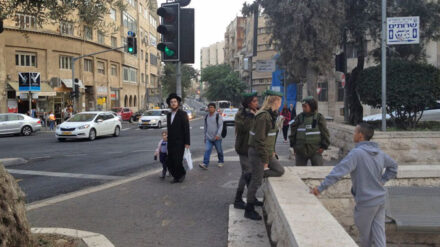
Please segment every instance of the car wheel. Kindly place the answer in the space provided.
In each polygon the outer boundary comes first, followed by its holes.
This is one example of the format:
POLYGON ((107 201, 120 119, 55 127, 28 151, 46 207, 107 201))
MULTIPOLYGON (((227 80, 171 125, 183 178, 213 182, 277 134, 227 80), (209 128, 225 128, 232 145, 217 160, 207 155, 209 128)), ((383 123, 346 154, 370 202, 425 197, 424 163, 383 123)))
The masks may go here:
POLYGON ((63 138, 58 138, 57 139, 59 142, 63 142, 67 139, 63 138))
POLYGON ((115 129, 113 136, 116 137, 118 137, 120 134, 120 127, 118 126, 116 126, 115 129))
POLYGON ((96 130, 95 129, 91 129, 89 135, 89 139, 90 141, 94 141, 96 138, 96 130))
POLYGON ((24 136, 30 136, 32 133, 32 128, 29 126, 24 126, 21 131, 21 134, 24 136))
POLYGON ((161 129, 162 127, 162 125, 160 121, 158 124, 158 128, 161 129))

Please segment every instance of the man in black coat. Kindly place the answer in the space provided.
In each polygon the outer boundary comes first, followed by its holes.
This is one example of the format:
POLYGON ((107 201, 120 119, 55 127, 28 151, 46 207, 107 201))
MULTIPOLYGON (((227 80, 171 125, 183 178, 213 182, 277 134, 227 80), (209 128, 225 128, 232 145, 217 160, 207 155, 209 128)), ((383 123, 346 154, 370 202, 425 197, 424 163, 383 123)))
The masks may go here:
POLYGON ((168 141, 168 155, 167 166, 170 172, 174 179, 171 183, 180 183, 184 181, 186 173, 185 169, 183 166, 183 159, 185 148, 189 149, 190 145, 190 132, 188 116, 186 112, 180 109, 181 99, 177 94, 173 93, 169 95, 166 101, 172 111, 167 115, 168 141))

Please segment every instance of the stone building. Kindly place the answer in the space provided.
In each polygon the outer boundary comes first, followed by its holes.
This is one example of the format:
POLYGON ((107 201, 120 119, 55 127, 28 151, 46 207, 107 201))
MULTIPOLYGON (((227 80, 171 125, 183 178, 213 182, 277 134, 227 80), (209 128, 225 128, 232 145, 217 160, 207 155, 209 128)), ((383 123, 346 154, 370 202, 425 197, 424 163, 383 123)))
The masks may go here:
POLYGON ((201 69, 203 69, 207 67, 207 66, 223 64, 225 63, 224 49, 225 47, 225 41, 221 41, 211 45, 208 47, 201 48, 201 53, 200 51, 201 57, 201 69))
POLYGON ((15 18, 4 20, 4 32, 0 34, 0 112, 16 112, 27 113, 29 102, 18 90, 18 72, 39 72, 41 76, 41 91, 33 95, 32 105, 39 113, 54 111, 58 119, 62 119, 61 110, 73 103, 70 94, 72 90, 72 69, 71 58, 124 46, 128 31, 135 32, 137 37, 137 55, 129 54, 120 49, 81 59, 75 63, 75 76, 80 82, 80 96, 78 110, 109 110, 114 107, 130 107, 134 112, 160 102, 160 89, 158 78, 160 67, 159 53, 156 47, 159 36, 156 30, 159 20, 157 13, 157 0, 126 0, 127 7, 125 11, 112 8, 104 20, 111 25, 104 30, 97 30, 77 22, 48 24, 38 27, 33 16, 17 15, 15 18))
POLYGON ((244 44, 245 37, 246 21, 246 17, 236 17, 228 26, 225 33, 225 40, 224 55, 225 63, 230 65, 236 72, 240 70, 239 66, 240 64, 240 57, 239 53, 242 49, 244 44))

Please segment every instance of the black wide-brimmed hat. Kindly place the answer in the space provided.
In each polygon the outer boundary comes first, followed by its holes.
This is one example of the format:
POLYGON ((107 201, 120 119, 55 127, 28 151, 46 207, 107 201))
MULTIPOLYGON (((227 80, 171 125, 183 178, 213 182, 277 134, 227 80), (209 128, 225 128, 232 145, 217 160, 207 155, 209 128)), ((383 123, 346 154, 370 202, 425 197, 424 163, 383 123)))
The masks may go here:
POLYGON ((172 99, 177 99, 177 100, 179 103, 180 104, 182 100, 181 96, 180 98, 176 93, 171 93, 166 100, 167 104, 170 105, 171 98, 172 99))

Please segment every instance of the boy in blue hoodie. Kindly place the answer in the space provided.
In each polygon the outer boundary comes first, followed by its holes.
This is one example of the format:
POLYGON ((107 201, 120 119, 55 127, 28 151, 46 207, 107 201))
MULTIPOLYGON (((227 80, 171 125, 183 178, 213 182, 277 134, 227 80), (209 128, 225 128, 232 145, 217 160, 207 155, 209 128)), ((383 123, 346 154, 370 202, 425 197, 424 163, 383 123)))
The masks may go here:
POLYGON ((376 247, 386 247, 385 224, 385 204, 386 190, 383 186, 387 181, 396 177, 397 173, 397 163, 385 153, 381 151, 376 143, 370 141, 374 134, 374 130, 368 123, 360 123, 355 129, 353 139, 357 146, 338 164, 333 169, 319 187, 315 187, 311 191, 314 195, 318 195, 345 176, 350 173, 352 183, 352 187, 351 191, 355 199, 356 205, 354 211, 354 220, 360 234, 360 245, 363 247, 370 247, 374 243, 376 247))

